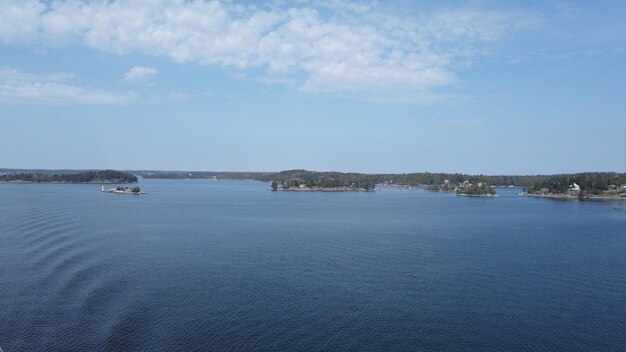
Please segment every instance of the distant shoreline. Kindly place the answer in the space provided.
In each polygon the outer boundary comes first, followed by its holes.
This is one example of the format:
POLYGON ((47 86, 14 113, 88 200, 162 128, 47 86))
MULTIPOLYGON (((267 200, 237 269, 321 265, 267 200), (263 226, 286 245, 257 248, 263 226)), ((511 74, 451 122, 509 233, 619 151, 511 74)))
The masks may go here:
POLYGON ((63 184, 68 183, 101 184, 124 183, 134 183, 138 182, 138 178, 132 173, 110 170, 88 171, 77 173, 35 173, 31 172, 7 173, 0 173, 0 182, 7 183, 21 183, 25 184, 38 183, 58 183, 63 184))
POLYGON ((13 181, 0 181, 0 184, 91 184, 132 184, 132 182, 118 182, 117 180, 99 181, 78 182, 60 181, 28 181, 17 180, 13 181))
POLYGON ((375 192, 375 190, 359 189, 346 189, 324 188, 289 188, 287 189, 271 189, 271 191, 276 192, 375 192))

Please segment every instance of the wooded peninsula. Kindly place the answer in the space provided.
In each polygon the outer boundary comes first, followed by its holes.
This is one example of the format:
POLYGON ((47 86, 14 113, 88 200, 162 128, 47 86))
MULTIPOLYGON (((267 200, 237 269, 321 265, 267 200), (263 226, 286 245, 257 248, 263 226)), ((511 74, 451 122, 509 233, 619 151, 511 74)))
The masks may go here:
POLYGON ((0 182, 27 183, 95 183, 100 184, 123 183, 135 183, 139 180, 133 173, 110 170, 99 170, 97 171, 88 171, 61 173, 39 172, 0 173, 0 182))
POLYGON ((525 189, 524 195, 554 198, 585 199, 626 199, 626 174, 612 173, 603 172, 605 173, 584 173, 565 175, 555 175, 545 180, 536 182, 525 189))

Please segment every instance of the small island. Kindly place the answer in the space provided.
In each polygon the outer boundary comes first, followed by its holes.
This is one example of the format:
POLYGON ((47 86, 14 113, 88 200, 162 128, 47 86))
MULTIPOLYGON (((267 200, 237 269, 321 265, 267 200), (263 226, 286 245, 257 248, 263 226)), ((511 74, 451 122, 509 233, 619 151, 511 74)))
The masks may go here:
POLYGON ((496 196, 496 192, 493 186, 485 182, 479 182, 473 183, 467 180, 454 184, 446 179, 441 184, 431 185, 426 186, 425 189, 428 191, 441 192, 453 192, 460 196, 489 197, 496 196))
POLYGON ((491 197, 496 196, 496 192, 493 187, 487 183, 482 182, 474 183, 470 183, 466 181, 461 186, 457 188, 456 193, 457 195, 462 196, 485 197, 491 197))
POLYGON ((146 194, 146 192, 142 192, 140 188, 136 186, 132 188, 128 187, 119 187, 107 189, 105 189, 103 185, 101 191, 105 193, 123 194, 138 195, 146 194))

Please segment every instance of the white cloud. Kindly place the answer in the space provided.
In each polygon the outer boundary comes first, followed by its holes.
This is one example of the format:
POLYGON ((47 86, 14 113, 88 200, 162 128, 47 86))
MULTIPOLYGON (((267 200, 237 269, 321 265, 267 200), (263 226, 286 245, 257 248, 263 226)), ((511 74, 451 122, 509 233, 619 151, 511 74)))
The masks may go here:
POLYGON ((147 82, 153 78, 158 72, 157 68, 138 66, 133 66, 129 71, 125 73, 125 80, 128 82, 136 82, 134 83, 143 82, 147 82))
POLYGON ((49 81, 58 82, 67 82, 75 79, 75 74, 66 72, 46 73, 41 73, 37 74, 33 73, 29 73, 14 69, 15 68, 6 67, 4 68, 0 68, 0 81, 32 81, 51 82, 49 81))
POLYGON ((62 72, 39 74, 25 72, 9 68, 0 69, 0 104, 58 104, 62 105, 69 104, 121 104, 134 99, 134 94, 130 93, 125 94, 101 90, 97 90, 79 86, 70 83, 74 78, 74 74, 62 72))
MULTIPOLYGON (((0 3, 0 43, 28 43, 54 47, 78 45, 116 54, 138 53, 166 57, 178 63, 193 62, 243 71, 265 71, 259 78, 266 81, 297 81, 296 87, 303 92, 386 97, 401 94, 408 96, 432 96, 433 89, 457 83, 455 68, 479 54, 482 45, 501 39, 510 33, 536 27, 541 21, 530 14, 511 11, 452 10, 436 11, 408 16, 386 13, 383 7, 374 2, 354 2, 342 0, 326 0, 245 5, 230 1, 90 1, 59 1, 49 2, 8 0, 0 3)), ((145 77, 154 74, 144 72, 145 77)))
POLYGON ((35 40, 39 34, 40 25, 42 20, 41 15, 46 7, 42 2, 25 0, 23 1, 4 1, 0 3, 0 42, 11 43, 21 43, 25 41, 35 40))

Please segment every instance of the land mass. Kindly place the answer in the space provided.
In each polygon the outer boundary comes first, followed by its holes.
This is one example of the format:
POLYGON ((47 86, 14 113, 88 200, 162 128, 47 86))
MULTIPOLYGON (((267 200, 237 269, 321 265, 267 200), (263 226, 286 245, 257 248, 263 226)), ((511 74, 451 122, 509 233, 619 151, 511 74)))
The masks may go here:
POLYGON ((62 173, 34 172, 0 173, 0 182, 25 183, 89 183, 102 184, 125 183, 136 183, 138 180, 136 176, 131 173, 112 170, 99 170, 95 171, 74 172, 62 173))
POLYGON ((394 173, 378 174, 350 173, 327 171, 321 172, 298 169, 275 172, 222 172, 200 171, 146 171, 140 172, 144 178, 178 179, 209 179, 213 180, 230 179, 248 179, 267 182, 295 180, 312 181, 324 179, 334 179, 345 184, 351 183, 393 185, 404 186, 425 186, 442 184, 446 180, 453 184, 457 184, 466 181, 474 184, 482 182, 498 187, 509 186, 525 187, 537 182, 547 179, 551 176, 539 175, 498 175, 492 176, 455 173, 432 173, 428 172, 395 174, 394 173))
POLYGON ((362 183, 362 182, 343 181, 332 178, 323 178, 316 180, 306 180, 296 179, 277 181, 273 181, 270 188, 274 191, 311 191, 334 192, 359 191, 374 191, 375 184, 362 183))
POLYGON ((330 172, 320 172, 297 169, 278 172, 203 172, 181 171, 168 172, 148 171, 144 173, 144 178, 191 179, 249 179, 273 183, 272 190, 295 190, 299 191, 322 190, 331 191, 373 190, 377 184, 388 186, 419 186, 431 191, 453 192, 462 196, 495 196, 497 187, 520 187, 524 189, 523 195, 557 198, 588 199, 622 199, 626 197, 626 173, 600 172, 548 175, 473 175, 457 173, 432 173, 374 174, 330 172), (575 192, 570 189, 575 182, 581 188, 575 192))
POLYGON ((488 197, 495 196, 496 192, 493 186, 485 182, 472 183, 467 180, 454 184, 445 179, 442 184, 434 185, 429 185, 424 187, 427 191, 442 192, 453 192, 460 196, 473 196, 488 197))
POLYGON ((142 192, 140 188, 138 187, 132 187, 134 188, 126 187, 118 187, 109 189, 105 189, 103 185, 102 190, 102 192, 109 193, 120 194, 141 195, 146 194, 146 192, 142 192))
POLYGON ((11 182, 94 183, 132 183, 137 182, 136 174, 146 178, 171 179, 201 179, 218 180, 227 179, 242 180, 247 179, 272 183, 272 191, 373 191, 377 185, 410 187, 418 186, 430 191, 454 192, 459 195, 468 196, 494 196, 498 187, 523 187, 522 195, 538 197, 565 199, 626 199, 626 173, 604 172, 594 172, 571 174, 543 175, 472 175, 457 173, 433 173, 373 174, 311 171, 299 169, 276 172, 222 172, 200 171, 147 171, 143 170, 128 172, 109 170, 98 171, 50 170, 26 170, 0 169, 0 182, 11 182))
POLYGON ((600 172, 596 173, 582 173, 566 175, 556 175, 544 181, 535 183, 526 188, 522 194, 526 196, 541 197, 559 199, 573 199, 626 200, 626 174, 600 172))
POLYGON ((458 186, 456 190, 456 194, 462 196, 488 197, 496 196, 496 192, 493 186, 489 185, 488 183, 480 182, 474 184, 466 181, 458 186))

